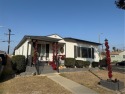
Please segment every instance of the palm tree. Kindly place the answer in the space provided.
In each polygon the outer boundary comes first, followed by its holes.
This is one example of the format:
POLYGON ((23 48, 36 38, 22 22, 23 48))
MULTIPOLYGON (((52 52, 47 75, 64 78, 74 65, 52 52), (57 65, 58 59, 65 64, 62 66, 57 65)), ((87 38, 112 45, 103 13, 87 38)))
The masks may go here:
POLYGON ((116 47, 112 47, 113 51, 115 52, 116 51, 116 47))
POLYGON ((125 9, 125 0, 116 0, 115 3, 116 4, 118 8, 125 9))

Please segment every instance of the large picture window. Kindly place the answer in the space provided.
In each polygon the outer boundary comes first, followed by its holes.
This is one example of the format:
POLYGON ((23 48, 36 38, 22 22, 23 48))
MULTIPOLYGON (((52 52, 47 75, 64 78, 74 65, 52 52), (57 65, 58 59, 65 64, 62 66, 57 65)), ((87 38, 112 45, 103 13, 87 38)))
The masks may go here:
POLYGON ((93 58, 94 60, 94 48, 90 48, 84 47, 74 46, 74 56, 75 58, 79 57, 84 58, 93 58))

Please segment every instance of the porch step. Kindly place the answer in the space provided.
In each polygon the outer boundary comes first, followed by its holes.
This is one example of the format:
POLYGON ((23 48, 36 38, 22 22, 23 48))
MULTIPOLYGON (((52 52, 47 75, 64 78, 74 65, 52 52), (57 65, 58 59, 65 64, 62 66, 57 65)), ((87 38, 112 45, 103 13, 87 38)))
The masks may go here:
POLYGON ((21 76, 30 75, 34 75, 36 73, 37 74, 41 74, 52 73, 56 73, 58 71, 53 70, 51 66, 49 65, 45 65, 43 66, 39 66, 38 68, 34 66, 30 67, 32 66, 27 66, 26 69, 27 70, 19 75, 21 76))
POLYGON ((52 65, 46 65, 45 67, 44 65, 43 71, 42 69, 41 74, 52 73, 56 73, 58 71, 53 70, 51 66, 52 65))
POLYGON ((28 66, 26 68, 26 72, 32 72, 30 73, 37 72, 36 68, 33 66, 34 67, 28 66))

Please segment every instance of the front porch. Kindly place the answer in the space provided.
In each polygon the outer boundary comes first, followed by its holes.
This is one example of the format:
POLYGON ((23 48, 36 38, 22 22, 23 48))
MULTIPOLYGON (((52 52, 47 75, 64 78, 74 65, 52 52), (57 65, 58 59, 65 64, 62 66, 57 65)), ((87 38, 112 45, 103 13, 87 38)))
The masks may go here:
POLYGON ((33 39, 29 42, 28 43, 28 48, 30 47, 32 49, 28 49, 27 55, 27 67, 26 71, 29 72, 31 72, 33 69, 37 74, 41 74, 45 69, 47 71, 48 69, 48 72, 51 72, 53 67, 53 70, 57 70, 59 73, 59 67, 60 65, 64 65, 64 62, 62 62, 61 58, 66 56, 66 44, 61 42, 57 42, 59 41, 59 39, 51 40, 48 38, 45 39, 47 40, 43 39, 45 40, 41 39, 33 39), (29 56, 28 54, 29 52, 30 54, 29 56))

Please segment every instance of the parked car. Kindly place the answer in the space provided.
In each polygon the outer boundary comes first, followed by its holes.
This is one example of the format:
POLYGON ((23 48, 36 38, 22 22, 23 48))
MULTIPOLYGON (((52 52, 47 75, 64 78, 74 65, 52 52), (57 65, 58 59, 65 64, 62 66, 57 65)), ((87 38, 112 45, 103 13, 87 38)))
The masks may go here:
POLYGON ((6 54, 0 53, 1 63, 2 65, 6 65, 7 59, 7 58, 6 54))
POLYGON ((125 66, 125 61, 121 61, 121 62, 116 63, 116 65, 123 66, 125 66))
POLYGON ((4 53, 0 53, 0 76, 1 76, 3 69, 6 64, 7 60, 6 54, 4 53))

